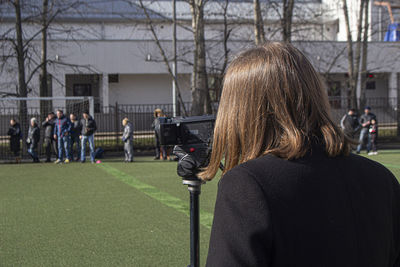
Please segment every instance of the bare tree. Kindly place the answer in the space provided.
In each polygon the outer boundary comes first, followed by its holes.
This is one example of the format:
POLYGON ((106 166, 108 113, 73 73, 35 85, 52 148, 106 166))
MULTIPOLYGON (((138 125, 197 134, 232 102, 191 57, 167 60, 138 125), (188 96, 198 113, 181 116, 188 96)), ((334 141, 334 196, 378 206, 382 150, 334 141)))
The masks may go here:
MULTIPOLYGON (((155 29, 154 28, 153 21, 150 16, 149 11, 145 5, 144 5, 142 0, 139 0, 139 4, 140 6, 144 12, 150 31, 162 57, 162 61, 163 61, 166 67, 169 74, 172 78, 176 88, 177 92, 177 96, 179 104, 179 107, 183 109, 182 110, 185 116, 189 115, 186 109, 180 92, 181 92, 176 71, 170 65, 170 61, 167 56, 167 54, 160 41, 157 34, 155 29)), ((176 38, 175 34, 173 38, 176 38)), ((175 61, 176 59, 177 58, 172 59, 175 61)))
POLYGON ((205 47, 204 24, 204 7, 207 1, 208 0, 189 0, 190 7, 192 16, 192 27, 194 38, 194 44, 192 80, 191 91, 192 89, 192 100, 191 115, 200 115, 210 113, 212 112, 211 103, 209 94, 208 89, 208 80, 206 68, 206 54, 205 47))
POLYGON ((366 104, 366 96, 367 66, 368 47, 369 25, 369 0, 365 0, 364 15, 363 35, 362 46, 361 70, 360 73, 360 108, 364 107, 366 104))
MULTIPOLYGON (((21 7, 20 0, 16 0, 11 2, 15 9, 16 21, 15 20, 16 38, 16 42, 13 42, 17 56, 18 70, 18 97, 27 97, 27 87, 25 73, 25 55, 23 37, 22 24, 21 7)), ((25 131, 25 137, 27 132, 27 104, 25 100, 23 101, 19 101, 19 114, 20 118, 19 119, 22 127, 25 131)), ((24 147, 26 142, 23 142, 24 147)))
MULTIPOLYGON (((368 0, 361 0, 360 3, 359 13, 357 21, 357 37, 355 51, 354 50, 354 42, 353 42, 349 19, 349 13, 348 9, 347 0, 342 0, 343 6, 343 10, 345 19, 347 39, 347 48, 348 70, 349 96, 350 100, 348 104, 349 107, 359 107, 357 99, 357 87, 359 80, 360 71, 361 51, 361 39, 363 30, 367 32, 367 28, 365 28, 368 24, 364 25, 364 29, 363 28, 363 22, 364 10, 368 4, 368 0)), ((366 60, 367 46, 367 40, 365 40, 364 49, 365 47, 365 53, 364 58, 366 60)), ((365 38, 367 38, 365 34, 365 38)), ((365 63, 366 68, 366 62, 365 63)))
MULTIPOLYGON (((48 89, 48 84, 47 61, 47 40, 48 18, 48 0, 43 0, 42 5, 41 28, 42 26, 41 33, 42 37, 41 42, 42 42, 41 47, 41 52, 40 75, 40 82, 39 87, 40 93, 40 97, 45 97, 49 96, 48 89)), ((43 118, 52 108, 51 102, 47 101, 41 101, 40 106, 40 112, 43 118)))
POLYGON ((283 0, 282 3, 282 17, 281 21, 282 35, 282 40, 285 42, 291 42, 292 26, 293 12, 295 0, 283 0))
MULTIPOLYGON (((35 2, 16 0, 8 0, 0 3, 5 10, 10 9, 16 16, 12 19, 14 25, 3 31, 0 37, 1 44, 0 44, 3 54, 1 58, 0 71, 7 76, 14 73, 18 76, 18 80, 15 84, 16 89, 15 92, 10 91, 11 83, 6 83, 7 90, 0 92, 1 97, 15 96, 13 97, 27 98, 29 93, 35 92, 30 84, 33 78, 39 73, 39 96, 47 96, 48 91, 47 84, 48 77, 47 66, 51 61, 47 59, 47 33, 49 26, 54 20, 58 14, 72 6, 71 2, 67 5, 58 7, 50 13, 48 0, 42 0, 41 6, 37 6, 35 2), (41 41, 39 46, 37 42, 41 35, 41 41), (25 27, 30 27, 27 31, 25 27), (40 46, 40 54, 38 52, 40 46)), ((25 136, 29 128, 28 119, 28 108, 26 99, 18 102, 18 111, 20 123, 25 136)), ((51 107, 47 101, 45 106, 41 100, 40 114, 48 112, 51 107)), ((25 144, 23 141, 24 151, 25 151, 25 144)), ((64 64, 62 61, 58 63, 64 64)))
POLYGON ((259 45, 265 42, 266 41, 265 36, 264 25, 264 21, 263 19, 259 0, 255 0, 253 1, 254 9, 254 30, 255 44, 258 45, 259 45))
POLYGON ((229 0, 224 0, 226 1, 218 3, 221 10, 223 29, 221 33, 221 41, 208 42, 207 47, 207 68, 209 87, 209 92, 212 102, 219 102, 220 96, 222 92, 222 83, 224 74, 228 64, 231 50, 229 47, 229 42, 233 27, 230 20, 228 13, 229 4, 229 0), (221 45, 222 47, 222 54, 221 51, 221 45))

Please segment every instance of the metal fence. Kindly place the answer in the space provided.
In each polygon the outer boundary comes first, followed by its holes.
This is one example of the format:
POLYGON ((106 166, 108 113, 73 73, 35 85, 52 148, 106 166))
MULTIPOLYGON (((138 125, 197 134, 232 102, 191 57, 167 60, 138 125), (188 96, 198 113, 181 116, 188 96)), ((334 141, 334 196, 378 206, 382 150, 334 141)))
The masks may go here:
MULTIPOLYGON (((103 107, 94 114, 98 129, 95 135, 95 147, 101 147, 107 151, 123 151, 123 145, 121 138, 123 129, 122 120, 126 118, 133 122, 134 128, 134 144, 135 150, 149 150, 154 148, 154 132, 152 128, 152 124, 154 119, 154 110, 158 108, 162 109, 167 116, 172 116, 173 112, 173 104, 121 105, 117 104, 103 107)), ((8 131, 11 118, 15 118, 18 120, 19 116, 18 107, 2 107, 0 110, 0 160, 12 160, 14 157, 10 150, 8 131)), ((40 114, 40 108, 27 108, 27 118, 36 117, 39 121, 39 126, 46 116, 40 114)), ((44 129, 41 129, 41 141, 38 148, 38 152, 40 156, 44 156, 45 152, 43 144, 44 129)), ((21 156, 24 158, 29 158, 26 149, 21 145, 21 156)), ((27 132, 28 122, 21 124, 23 134, 27 132)), ((190 103, 185 103, 185 109, 190 110, 190 103)), ((26 135, 21 139, 21 143, 26 139, 26 135)), ((67 108, 66 115, 70 112, 67 108)), ((54 107, 54 110, 58 109, 54 107)))
MULTIPOLYGON (((384 137, 390 137, 397 136, 397 125, 399 113, 398 98, 385 98, 381 97, 379 98, 372 98, 366 99, 365 106, 371 107, 371 112, 376 115, 379 127, 379 136, 384 137)), ((349 98, 343 97, 330 97, 329 100, 331 107, 332 112, 332 116, 335 122, 339 123, 342 117, 347 113, 349 105, 349 98)), ((362 112, 363 107, 362 106, 360 113, 362 112)))
MULTIPOLYGON (((94 116, 97 123, 98 129, 95 136, 95 141, 96 147, 101 147, 107 151, 122 151, 123 144, 121 140, 122 130, 122 120, 126 117, 133 122, 134 128, 134 146, 136 150, 148 150, 154 148, 154 132, 152 128, 152 124, 154 119, 153 113, 156 108, 161 108, 167 116, 172 116, 173 107, 172 104, 131 105, 121 105, 117 104, 106 107, 102 107, 94 116)), ((375 98, 368 99, 366 104, 372 108, 372 112, 376 114, 380 129, 380 136, 397 136, 397 130, 398 103, 396 98, 375 98)), ((18 109, 14 107, 0 109, 0 160, 7 160, 13 158, 9 148, 9 138, 7 134, 10 119, 18 116, 18 109)), ((348 98, 342 97, 331 97, 330 102, 332 109, 332 115, 336 123, 339 123, 341 118, 348 111, 348 98)), ((28 109, 28 118, 33 117, 39 118, 40 124, 44 117, 43 115, 41 118, 39 109, 28 109)), ((43 156, 45 152, 42 143, 44 138, 41 138, 41 142, 38 149, 39 154, 43 156)), ((186 110, 190 110, 190 103, 185 103, 186 110)), ((26 151, 22 151, 22 156, 27 157, 26 151)), ((43 128, 40 136, 43 136, 43 128)))

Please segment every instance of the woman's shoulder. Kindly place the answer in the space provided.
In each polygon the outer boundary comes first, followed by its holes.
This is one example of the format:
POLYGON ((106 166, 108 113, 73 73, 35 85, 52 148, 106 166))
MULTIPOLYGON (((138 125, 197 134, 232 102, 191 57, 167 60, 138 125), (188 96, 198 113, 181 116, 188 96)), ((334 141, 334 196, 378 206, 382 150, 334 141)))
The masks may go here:
POLYGON ((386 167, 379 163, 362 156, 351 154, 347 156, 328 157, 323 153, 315 153, 314 155, 296 160, 289 160, 281 158, 271 154, 265 155, 238 165, 227 172, 221 180, 221 183, 234 183, 243 185, 254 182, 262 186, 267 186, 272 188, 289 186, 298 181, 304 177, 318 177, 322 176, 327 177, 350 176, 356 179, 368 180, 373 184, 379 180, 385 179, 390 183, 397 183, 397 179, 394 176, 386 167))
POLYGON ((239 165, 231 169, 226 175, 232 173, 230 174, 246 173, 250 176, 256 178, 261 175, 262 176, 273 176, 277 174, 283 175, 292 173, 296 173, 302 169, 302 164, 296 161, 289 160, 278 157, 272 154, 269 154, 250 160, 239 165))
POLYGON ((358 170, 358 172, 361 172, 365 174, 365 176, 368 176, 372 178, 375 178, 381 181, 386 177, 387 179, 396 181, 397 183, 397 180, 391 171, 385 166, 378 162, 359 155, 354 154, 350 154, 347 158, 348 165, 352 166, 354 170, 358 170))
POLYGON ((277 157, 273 155, 266 155, 243 163, 236 166, 230 170, 224 175, 220 181, 220 185, 222 184, 226 185, 230 184, 234 184, 237 186, 245 186, 251 183, 262 184, 267 177, 266 176, 274 177, 277 174, 284 175, 284 170, 288 170, 287 166, 290 163, 283 159, 277 157))

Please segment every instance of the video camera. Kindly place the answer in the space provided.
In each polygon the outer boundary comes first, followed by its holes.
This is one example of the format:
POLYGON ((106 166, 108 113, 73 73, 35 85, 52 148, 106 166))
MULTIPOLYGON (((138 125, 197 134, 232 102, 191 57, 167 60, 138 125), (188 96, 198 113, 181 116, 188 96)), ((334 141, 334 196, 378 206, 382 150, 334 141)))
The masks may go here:
POLYGON ((162 117, 158 118, 159 122, 159 132, 157 133, 160 139, 160 144, 164 146, 175 145, 173 153, 180 159, 180 164, 178 164, 178 175, 186 179, 195 179, 195 175, 201 168, 206 167, 209 161, 209 157, 211 152, 211 148, 215 121, 215 115, 203 115, 205 116, 182 117, 170 118, 162 117), (185 156, 185 161, 181 160, 185 156))
POLYGON ((204 182, 197 178, 197 173, 204 167, 208 166, 212 142, 216 115, 206 115, 202 116, 169 118, 161 117, 156 121, 155 130, 157 135, 162 146, 169 146, 174 145, 173 153, 177 156, 179 160, 177 170, 178 174, 183 180, 183 184, 188 186, 188 190, 190 193, 190 260, 191 262, 190 267, 195 267, 199 266, 199 253, 200 249, 199 242, 199 197, 201 190, 201 186, 204 182))

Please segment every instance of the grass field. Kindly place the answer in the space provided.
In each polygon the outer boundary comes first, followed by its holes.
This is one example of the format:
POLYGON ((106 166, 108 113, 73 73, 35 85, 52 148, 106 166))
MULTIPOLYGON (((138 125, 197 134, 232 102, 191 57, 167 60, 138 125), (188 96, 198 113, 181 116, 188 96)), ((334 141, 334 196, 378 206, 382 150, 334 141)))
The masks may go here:
MULTIPOLYGON (((136 163, 126 164, 113 160, 106 160, 101 164, 87 164, 74 163, 67 165, 42 164, 0 165, 0 266, 187 266, 189 262, 189 240, 188 193, 187 188, 176 175, 176 162, 155 162, 149 158, 136 158, 136 163)), ((217 186, 217 179, 202 186, 201 201, 201 264, 205 264, 217 186)), ((382 151, 379 155, 371 157, 387 166, 400 179, 400 151, 382 151)))

